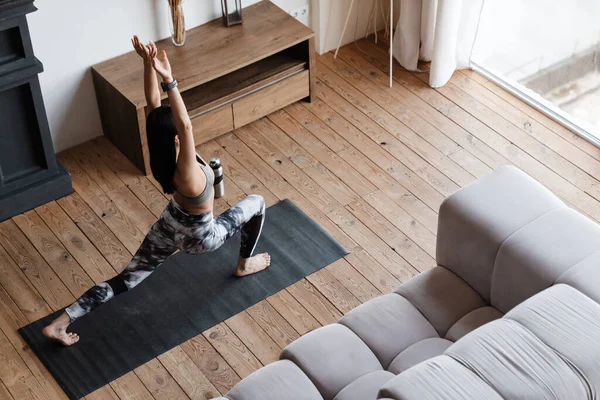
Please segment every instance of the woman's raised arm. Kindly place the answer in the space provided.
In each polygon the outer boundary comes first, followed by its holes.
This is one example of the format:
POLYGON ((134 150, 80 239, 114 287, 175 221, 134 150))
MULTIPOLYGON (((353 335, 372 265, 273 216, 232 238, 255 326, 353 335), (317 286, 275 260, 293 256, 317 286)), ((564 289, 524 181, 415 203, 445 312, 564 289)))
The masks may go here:
MULTIPOLYGON (((196 155, 192 124, 185 105, 178 89, 175 87, 168 91, 169 103, 171 107, 174 122, 178 133, 180 148, 177 164, 179 173, 184 179, 189 178, 192 174, 196 174, 198 166, 197 167, 196 155)), ((160 76, 163 82, 169 84, 174 80, 169 62, 165 51, 161 50, 159 56, 153 58, 153 64, 154 68, 160 76)))
POLYGON ((148 108, 148 112, 158 108, 161 104, 159 87, 155 71, 152 64, 152 60, 156 57, 157 51, 156 45, 151 41, 147 46, 140 42, 138 37, 134 36, 131 40, 134 49, 143 60, 144 64, 144 91, 148 108))

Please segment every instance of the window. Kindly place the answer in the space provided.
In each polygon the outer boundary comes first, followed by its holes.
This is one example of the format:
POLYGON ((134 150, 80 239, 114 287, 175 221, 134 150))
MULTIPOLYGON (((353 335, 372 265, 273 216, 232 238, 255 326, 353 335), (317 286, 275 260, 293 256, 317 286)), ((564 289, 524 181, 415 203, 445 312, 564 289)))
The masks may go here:
POLYGON ((600 0, 486 0, 483 8, 477 37, 473 51, 472 60, 474 68, 521 96, 572 129, 600 145, 600 0))

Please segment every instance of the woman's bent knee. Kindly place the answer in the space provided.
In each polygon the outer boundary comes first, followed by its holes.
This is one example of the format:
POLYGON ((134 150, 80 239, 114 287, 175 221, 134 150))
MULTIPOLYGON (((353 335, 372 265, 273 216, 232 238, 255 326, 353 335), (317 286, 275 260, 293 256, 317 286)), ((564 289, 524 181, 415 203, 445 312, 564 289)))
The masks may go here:
POLYGON ((251 201, 252 201, 252 203, 257 205, 260 210, 264 210, 265 208, 265 201, 263 197, 263 196, 257 194, 254 194, 247 196, 247 199, 251 201))

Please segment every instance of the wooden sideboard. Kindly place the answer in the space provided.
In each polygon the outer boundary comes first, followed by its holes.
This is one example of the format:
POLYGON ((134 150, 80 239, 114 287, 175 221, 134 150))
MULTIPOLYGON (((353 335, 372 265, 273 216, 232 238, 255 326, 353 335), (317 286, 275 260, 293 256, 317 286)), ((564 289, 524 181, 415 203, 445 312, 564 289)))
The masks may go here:
MULTIPOLYGON (((310 101, 314 85, 314 33, 269 1, 262 1, 244 9, 244 24, 228 28, 224 26, 221 18, 187 31, 185 46, 175 47, 169 38, 157 42, 157 48, 166 50, 175 76, 193 124, 196 145, 240 127, 294 102, 304 99, 310 101)), ((145 174, 150 174, 149 159, 145 129, 147 110, 143 86, 143 63, 135 51, 125 54, 93 66, 92 71, 98 104, 104 132, 111 142, 145 174)), ((165 104, 167 95, 161 92, 165 104)))

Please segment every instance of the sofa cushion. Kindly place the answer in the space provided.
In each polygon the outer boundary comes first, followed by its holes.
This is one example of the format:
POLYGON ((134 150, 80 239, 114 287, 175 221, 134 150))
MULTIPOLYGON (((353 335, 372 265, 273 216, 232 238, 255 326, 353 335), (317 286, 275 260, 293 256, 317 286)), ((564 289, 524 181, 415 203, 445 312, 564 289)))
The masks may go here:
POLYGON ((426 360, 443 354, 445 350, 453 344, 451 341, 440 338, 429 338, 418 342, 412 345, 399 354, 388 367, 388 371, 398 374, 426 360))
POLYGON ((397 355, 412 344, 423 339, 438 336, 435 330, 432 326, 415 307, 413 304, 398 294, 391 293, 373 299, 357 307, 344 316, 339 322, 350 329, 364 341, 377 357, 385 369, 397 355))
POLYGON ((559 284, 537 295, 513 309, 504 317, 514 320, 526 327, 544 342, 581 371, 587 382, 593 389, 594 393, 600 393, 600 305, 577 290, 566 285, 559 284))
POLYGON ((559 277, 557 278, 556 283, 563 283, 572 286, 598 303, 600 303, 600 268, 598 267, 600 264, 600 251, 597 251, 579 262, 565 272, 559 277))
POLYGON ((427 319, 437 331, 439 336, 444 336, 449 328, 457 321, 472 310, 488 305, 483 298, 464 281, 456 275, 443 267, 436 267, 419 274, 397 288, 395 292, 401 295, 411 302, 427 319))
POLYGON ((375 355, 359 337, 345 326, 335 323, 310 332, 291 343, 281 352, 281 358, 291 360, 307 375, 317 388, 325 400, 333 399, 335 395, 354 380, 373 371, 382 370, 382 366, 375 355))
POLYGON ((547 213, 528 224, 512 235, 503 243, 498 251, 492 276, 491 295, 491 305, 503 312, 507 312, 512 308, 535 294, 551 286, 558 277, 580 261, 600 249, 600 226, 576 211, 565 207, 547 213))
POLYGON ((452 345, 445 353, 473 371, 499 394, 503 398, 580 400, 589 398, 587 387, 577 371, 558 354, 527 329, 513 320, 501 319, 482 326, 452 345))
POLYGON ((379 399, 389 398, 395 400, 480 400, 503 400, 500 396, 489 386, 472 372, 450 357, 444 356, 439 356, 417 365, 384 384, 379 393, 379 399))
POLYGON ((518 169, 505 165, 461 189, 445 200, 440 207, 436 252, 438 265, 446 267, 463 279, 481 295, 485 300, 489 302, 492 271, 498 248, 509 236, 530 222, 550 211, 559 207, 564 207, 564 203, 539 183, 518 169))
POLYGON ((334 400, 375 400, 380 388, 387 382, 395 377, 395 375, 387 371, 374 371, 357 379, 344 388, 335 396, 334 400))
POLYGON ((323 399, 317 389, 310 380, 292 361, 282 360, 270 364, 256 371, 237 384, 226 396, 227 399, 234 400, 280 400, 285 398, 287 400, 321 400, 323 399))
POLYGON ((447 332, 445 338, 453 342, 455 342, 470 332, 485 324, 500 318, 504 315, 495 308, 490 306, 485 306, 472 311, 456 322, 447 332))

